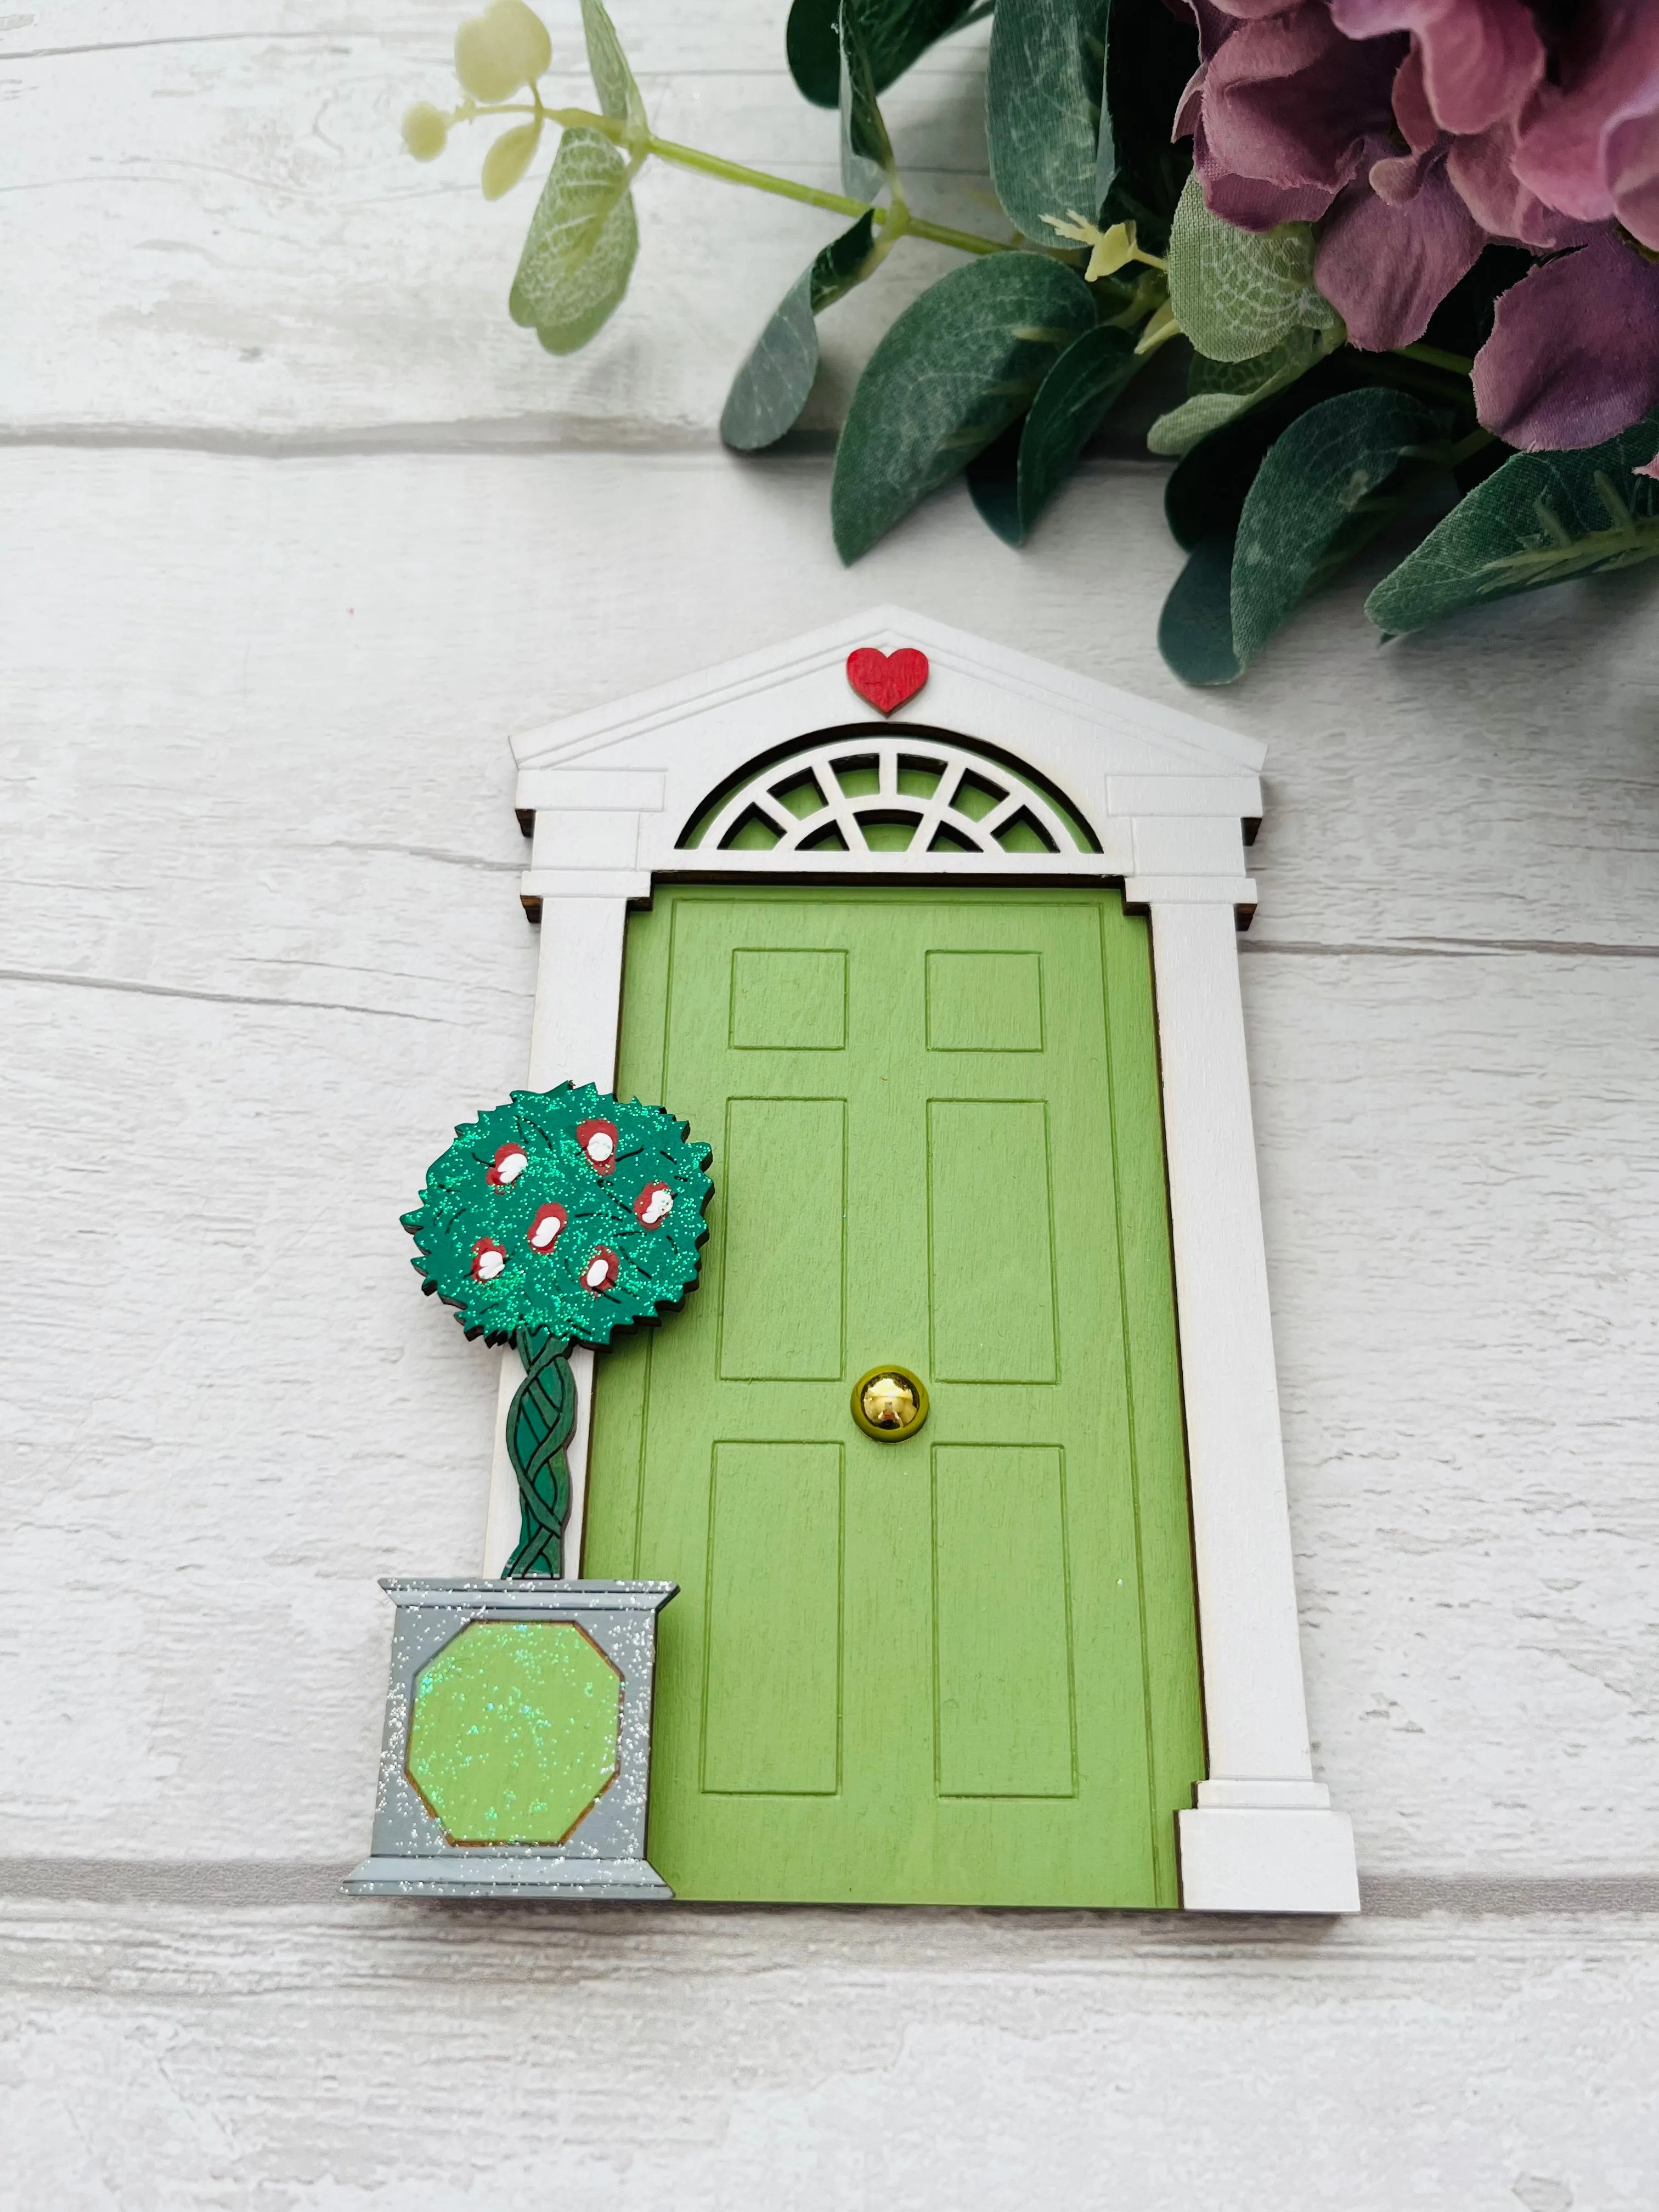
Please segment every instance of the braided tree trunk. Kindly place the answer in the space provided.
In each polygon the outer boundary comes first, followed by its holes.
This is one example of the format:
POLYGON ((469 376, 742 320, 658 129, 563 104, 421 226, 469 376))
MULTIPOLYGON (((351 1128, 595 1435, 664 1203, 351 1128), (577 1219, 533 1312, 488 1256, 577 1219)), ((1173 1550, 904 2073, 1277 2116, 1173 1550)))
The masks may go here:
POLYGON ((568 1345, 544 1331, 520 1329, 514 1339, 526 1372, 509 1407, 507 1422, 507 1444, 518 1481, 521 1503, 520 1540, 504 1570, 506 1577, 560 1577, 562 1571, 562 1535, 571 1504, 571 1484, 564 1451, 574 1424, 575 1393, 568 1357, 568 1345))

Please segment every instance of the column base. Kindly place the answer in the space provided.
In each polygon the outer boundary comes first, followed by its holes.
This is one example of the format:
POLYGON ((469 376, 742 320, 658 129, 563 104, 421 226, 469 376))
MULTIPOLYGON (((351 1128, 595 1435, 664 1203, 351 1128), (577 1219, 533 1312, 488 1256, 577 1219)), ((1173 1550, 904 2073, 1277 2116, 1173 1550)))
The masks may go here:
POLYGON ((1219 1782, 1200 1784, 1198 1808, 1177 1814, 1183 1909, 1191 1911, 1333 1915, 1358 1913, 1360 1906, 1352 1826, 1348 1815, 1329 1809, 1328 1794, 1319 1784, 1219 1782))
POLYGON ((457 1854, 453 1856, 369 1857, 341 1884, 343 1893, 353 1896, 557 1900, 667 1901, 673 1893, 644 1859, 608 1860, 523 1856, 511 1858, 457 1854))

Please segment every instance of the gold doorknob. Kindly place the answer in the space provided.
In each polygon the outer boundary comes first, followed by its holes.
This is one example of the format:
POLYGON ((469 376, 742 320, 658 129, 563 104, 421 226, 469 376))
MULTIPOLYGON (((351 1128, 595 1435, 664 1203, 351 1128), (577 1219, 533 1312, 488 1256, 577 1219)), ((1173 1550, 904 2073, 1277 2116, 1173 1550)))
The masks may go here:
POLYGON ((896 1442, 915 1433, 927 1418, 928 1399, 925 1386, 912 1371, 895 1364, 886 1364, 867 1371, 854 1387, 850 1407, 858 1426, 867 1435, 878 1441, 896 1442))

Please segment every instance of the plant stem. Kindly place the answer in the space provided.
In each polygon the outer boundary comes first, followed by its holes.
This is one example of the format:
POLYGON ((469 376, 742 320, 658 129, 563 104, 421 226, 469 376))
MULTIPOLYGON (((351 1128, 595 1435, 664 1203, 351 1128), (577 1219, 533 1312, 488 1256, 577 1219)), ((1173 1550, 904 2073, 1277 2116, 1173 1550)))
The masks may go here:
POLYGON ((1443 349, 1419 343, 1393 349, 1401 356, 1464 377, 1471 375, 1474 364, 1472 360, 1443 349))
MULTIPOLYGON (((830 193, 658 137, 653 135, 648 143, 650 153, 677 165, 854 218, 872 211, 868 204, 844 195, 830 193)), ((911 214, 904 225, 907 233, 978 255, 1014 250, 1006 243, 932 222, 911 214)), ((877 207, 873 211, 877 225, 885 225, 890 211, 877 207)))
MULTIPOLYGON (((641 146, 631 142, 625 121, 580 109, 544 109, 538 102, 533 109, 517 103, 477 107, 464 120, 488 114, 533 113, 561 127, 597 131, 632 156, 649 154, 675 165, 852 218, 872 213, 878 228, 884 228, 899 214, 844 195, 831 193, 647 133, 641 146)), ((927 221, 905 211, 899 231, 979 256, 1016 249, 1010 244, 927 221)))
POLYGON ((1495 442, 1496 434, 1483 428, 1478 428, 1451 449, 1449 458, 1449 465, 1454 467, 1458 466, 1492 443, 1495 442))

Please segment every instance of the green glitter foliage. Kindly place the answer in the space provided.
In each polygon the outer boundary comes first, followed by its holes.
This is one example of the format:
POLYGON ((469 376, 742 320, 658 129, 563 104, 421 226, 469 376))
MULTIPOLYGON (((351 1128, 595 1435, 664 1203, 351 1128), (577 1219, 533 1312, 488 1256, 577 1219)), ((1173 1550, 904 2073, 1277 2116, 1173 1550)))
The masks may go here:
POLYGON ((574 1421, 574 1389, 565 1354, 572 1342, 605 1347, 614 1333, 678 1307, 697 1280, 710 1184, 710 1147, 690 1141, 689 1127, 665 1109, 567 1083, 547 1093, 522 1092, 456 1130, 456 1141, 429 1169, 421 1205, 402 1220, 416 1241, 422 1288, 455 1308, 467 1337, 514 1343, 527 1372, 507 1412, 507 1442, 522 1500, 521 1533, 506 1577, 560 1577, 571 1486, 564 1453, 574 1421))
POLYGON ((416 1242, 423 1287, 455 1308, 466 1335, 495 1343, 534 1330, 564 1343, 607 1346, 613 1334, 678 1305, 697 1279, 708 1197, 710 1148, 689 1140, 689 1127, 665 1109, 566 1084, 547 1093, 514 1092, 510 1102, 456 1129, 456 1141, 429 1169, 420 1206, 402 1218, 416 1242))

